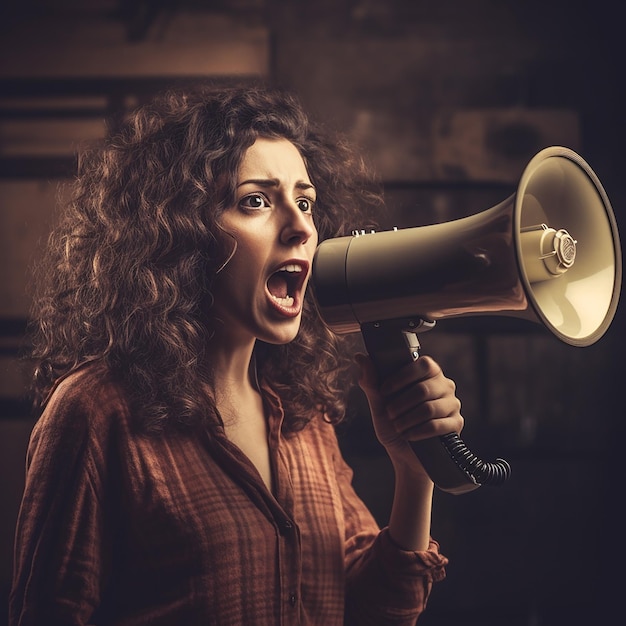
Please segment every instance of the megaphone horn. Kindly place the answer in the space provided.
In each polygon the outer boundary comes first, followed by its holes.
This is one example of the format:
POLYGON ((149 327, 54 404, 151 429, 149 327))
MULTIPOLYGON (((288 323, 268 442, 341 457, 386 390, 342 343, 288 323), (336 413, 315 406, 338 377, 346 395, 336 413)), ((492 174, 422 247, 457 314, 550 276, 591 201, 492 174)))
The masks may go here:
MULTIPOLYGON (((381 375, 387 375, 420 355, 417 333, 432 327, 440 319, 480 315, 511 316, 540 323, 566 344, 582 347, 592 345, 604 335, 615 315, 621 287, 621 251, 615 217, 605 190, 589 165, 576 152, 564 147, 549 147, 536 154, 526 166, 515 193, 501 203, 482 212, 445 223, 381 232, 355 232, 352 236, 329 239, 319 245, 313 261, 312 285, 320 316, 335 333, 362 332, 367 349, 381 375)), ((439 488, 458 494, 485 484, 500 484, 511 472, 505 460, 488 465, 470 453, 456 434, 415 443, 416 453, 439 488)))

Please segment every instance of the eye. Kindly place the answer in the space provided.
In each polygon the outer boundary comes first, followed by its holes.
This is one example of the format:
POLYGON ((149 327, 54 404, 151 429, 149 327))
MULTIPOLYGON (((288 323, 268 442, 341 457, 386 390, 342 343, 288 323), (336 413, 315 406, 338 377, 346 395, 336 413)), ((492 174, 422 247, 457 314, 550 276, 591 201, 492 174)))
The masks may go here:
POLYGON ((256 210, 266 208, 270 206, 269 200, 262 194, 258 193, 253 193, 243 197, 239 202, 239 206, 247 210, 256 210))
POLYGON ((312 213, 315 202, 314 200, 306 197, 296 199, 296 203, 299 209, 304 213, 312 213))

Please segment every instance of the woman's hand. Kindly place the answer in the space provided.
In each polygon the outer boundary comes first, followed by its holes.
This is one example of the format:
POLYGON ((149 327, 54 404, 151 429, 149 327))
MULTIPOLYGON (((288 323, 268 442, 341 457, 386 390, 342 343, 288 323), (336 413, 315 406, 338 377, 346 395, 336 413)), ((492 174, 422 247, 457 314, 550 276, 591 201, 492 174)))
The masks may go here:
POLYGON ((393 460, 409 459, 413 464, 415 457, 408 442, 421 440, 454 432, 458 433, 462 430, 464 422, 460 412, 461 404, 455 394, 455 383, 445 376, 440 366, 430 357, 422 356, 386 379, 379 382, 372 360, 364 355, 357 355, 356 359, 361 368, 359 383, 368 400, 377 437, 393 460))

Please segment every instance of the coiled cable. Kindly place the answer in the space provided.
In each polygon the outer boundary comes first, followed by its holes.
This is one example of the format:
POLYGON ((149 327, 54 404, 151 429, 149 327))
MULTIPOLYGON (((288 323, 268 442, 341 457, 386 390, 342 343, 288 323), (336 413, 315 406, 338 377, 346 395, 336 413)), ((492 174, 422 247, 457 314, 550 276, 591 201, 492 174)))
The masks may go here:
POLYGON ((503 483, 510 477, 511 471, 510 465, 506 460, 497 458, 494 462, 485 462, 472 453, 457 433, 450 433, 440 437, 440 439, 452 459, 461 470, 473 478, 476 483, 483 485, 499 486, 503 483))

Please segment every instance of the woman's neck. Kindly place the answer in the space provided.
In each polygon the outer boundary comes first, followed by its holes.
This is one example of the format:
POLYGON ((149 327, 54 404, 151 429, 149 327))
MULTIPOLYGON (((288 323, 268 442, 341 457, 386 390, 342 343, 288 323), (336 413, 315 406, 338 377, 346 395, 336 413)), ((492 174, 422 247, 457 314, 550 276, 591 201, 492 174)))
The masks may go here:
POLYGON ((272 478, 268 438, 268 428, 262 399, 256 384, 253 344, 247 349, 236 349, 217 351, 214 363, 214 395, 217 408, 221 416, 225 434, 232 443, 239 447, 256 468, 267 489, 272 492, 272 478))
POLYGON ((214 341, 211 346, 211 362, 216 398, 220 395, 229 392, 235 395, 249 390, 255 387, 253 381, 255 377, 250 375, 253 370, 253 358, 255 339, 240 343, 219 341, 214 341))

